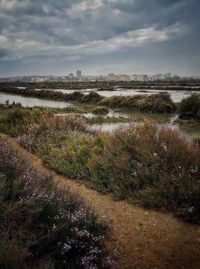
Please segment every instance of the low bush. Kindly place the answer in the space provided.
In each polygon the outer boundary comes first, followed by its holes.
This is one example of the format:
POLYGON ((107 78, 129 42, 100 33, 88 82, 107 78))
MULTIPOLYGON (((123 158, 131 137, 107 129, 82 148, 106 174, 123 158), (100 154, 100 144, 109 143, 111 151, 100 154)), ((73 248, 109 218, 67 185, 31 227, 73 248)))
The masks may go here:
POLYGON ((55 269, 59 268, 63 269, 73 268, 71 269, 98 268, 111 268, 112 264, 111 258, 104 252, 104 240, 106 233, 106 224, 98 222, 94 214, 85 209, 81 201, 76 197, 65 190, 56 187, 51 179, 41 174, 35 170, 13 150, 7 140, 1 140, 0 143, 0 239, 0 268, 5 269, 25 269, 48 268, 55 269))
POLYGON ((110 112, 109 111, 107 108, 103 107, 96 107, 92 112, 93 114, 100 115, 106 115, 110 112))
POLYGON ((200 94, 194 94, 190 96, 189 97, 182 100, 179 107, 179 118, 182 119, 191 119, 200 120, 200 94))
POLYGON ((88 95, 84 95, 81 99, 81 102, 92 103, 97 103, 102 99, 102 95, 101 97, 97 92, 91 91, 88 95))

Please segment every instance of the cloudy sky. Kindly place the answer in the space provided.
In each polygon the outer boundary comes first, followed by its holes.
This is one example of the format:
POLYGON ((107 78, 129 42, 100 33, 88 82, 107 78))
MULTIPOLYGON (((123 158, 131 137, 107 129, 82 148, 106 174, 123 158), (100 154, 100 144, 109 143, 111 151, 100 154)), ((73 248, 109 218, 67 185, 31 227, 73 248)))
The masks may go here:
POLYGON ((109 72, 122 73, 145 73, 170 72, 185 75, 200 75, 200 0, 194 0, 77 0, 0 0, 0 76, 49 74, 56 75, 64 75, 79 68, 86 74, 105 74, 109 72))

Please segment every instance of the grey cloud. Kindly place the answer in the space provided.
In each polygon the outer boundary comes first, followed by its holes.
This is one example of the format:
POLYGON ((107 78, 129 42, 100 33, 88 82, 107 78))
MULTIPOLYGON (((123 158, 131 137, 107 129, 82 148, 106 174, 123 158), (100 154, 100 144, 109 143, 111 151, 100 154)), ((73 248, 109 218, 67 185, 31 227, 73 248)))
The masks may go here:
MULTIPOLYGON (((61 70, 61 66, 81 66, 94 69, 94 64, 111 66, 115 69, 117 65, 117 59, 125 65, 124 69, 131 69, 130 59, 134 57, 137 58, 137 66, 145 65, 145 60, 148 54, 142 53, 150 50, 151 56, 152 66, 160 66, 164 58, 169 59, 166 66, 170 67, 170 61, 173 69, 179 68, 173 59, 187 58, 188 62, 194 63, 193 54, 197 55, 195 59, 199 59, 198 52, 198 47, 200 43, 200 38, 198 34, 200 26, 199 12, 200 2, 197 0, 152 0, 148 1, 144 0, 71 0, 67 1, 63 0, 42 0, 38 1, 24 0, 0 0, 0 57, 5 60, 0 62, 0 70, 3 70, 3 65, 8 67, 10 62, 14 61, 17 68, 22 72, 26 65, 26 70, 31 70, 31 65, 34 74, 37 63, 41 66, 41 72, 44 73, 42 68, 46 68, 50 62, 54 62, 51 68, 52 73, 61 70)), ((132 69, 136 68, 133 61, 132 69)), ((197 73, 197 63, 194 64, 197 73)))
POLYGON ((9 55, 9 51, 3 48, 0 48, 0 59, 2 59, 9 55))

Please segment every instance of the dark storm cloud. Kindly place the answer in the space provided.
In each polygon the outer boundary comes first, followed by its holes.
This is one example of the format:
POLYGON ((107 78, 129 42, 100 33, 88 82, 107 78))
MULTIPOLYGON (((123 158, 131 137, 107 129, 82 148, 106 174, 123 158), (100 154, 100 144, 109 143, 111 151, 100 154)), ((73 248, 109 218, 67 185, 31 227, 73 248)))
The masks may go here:
POLYGON ((2 59, 7 56, 8 56, 9 52, 8 50, 1 48, 0 49, 0 59, 2 59))
MULTIPOLYGON (((187 59, 184 69, 189 71, 193 65, 192 72, 199 73, 199 67, 197 63, 200 58, 198 51, 200 40, 199 34, 200 26, 199 10, 200 4, 199 0, 83 0, 40 0, 36 1, 30 0, 0 0, 0 71, 4 69, 9 75, 9 65, 14 62, 16 69, 16 73, 31 72, 52 73, 70 71, 70 68, 83 68, 89 71, 110 71, 115 70, 131 72, 137 72, 137 67, 147 72, 167 69, 181 73, 179 65, 183 58, 187 59), (120 69, 118 65, 122 63, 124 69, 120 69)), ((12 65, 12 74, 15 72, 12 65)))

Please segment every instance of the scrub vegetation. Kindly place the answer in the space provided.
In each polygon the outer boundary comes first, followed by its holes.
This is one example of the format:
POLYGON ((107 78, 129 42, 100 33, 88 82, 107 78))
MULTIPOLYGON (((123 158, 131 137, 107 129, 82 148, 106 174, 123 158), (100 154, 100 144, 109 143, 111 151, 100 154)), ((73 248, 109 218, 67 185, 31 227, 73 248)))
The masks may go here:
POLYGON ((66 269, 112 268, 112 259, 104 249, 104 243, 107 229, 105 223, 98 221, 94 214, 84 207, 83 203, 75 196, 55 185, 52 179, 38 172, 23 158, 14 150, 6 139, 0 139, 0 239, 0 268, 5 269, 42 269, 46 268, 53 269, 66 269))
MULTIPOLYGON (((111 207, 108 201, 112 201, 117 208, 118 203, 83 186, 84 185, 105 194, 110 194, 115 199, 128 201, 129 205, 125 202, 119 202, 129 206, 131 212, 133 205, 171 213, 185 221, 200 224, 200 143, 198 137, 191 139, 180 132, 163 126, 172 114, 164 113, 146 113, 150 108, 159 104, 166 109, 170 103, 175 110, 174 105, 166 94, 156 95, 141 101, 144 96, 133 98, 121 98, 115 103, 115 98, 103 98, 99 100, 99 96, 91 92, 89 99, 82 103, 75 101, 73 107, 61 109, 39 108, 24 108, 19 104, 10 104, 0 105, 0 132, 13 136, 17 142, 26 149, 41 158, 45 166, 67 177, 66 185, 71 184, 85 188, 86 195, 94 193, 107 201, 107 207, 100 216, 104 219, 107 209, 111 207), (111 133, 97 131, 89 125, 95 123, 134 122, 138 123, 111 133), (86 118, 88 113, 93 113, 94 118, 86 118), (113 107, 107 118, 108 107, 113 107), (140 110, 134 107, 140 101, 140 110), (102 103, 109 100, 109 105, 102 103), (130 101, 132 108, 127 107, 130 101), (145 108, 149 101, 149 108, 145 108), (91 97, 92 102, 88 101, 91 97)), ((38 163, 36 156, 31 156, 35 169, 11 147, 7 140, 3 139, 0 143, 0 252, 0 269, 58 269, 78 269, 113 268, 113 256, 106 251, 107 225, 96 217, 82 202, 77 196, 56 185, 52 179, 42 174, 43 170, 38 163)), ((133 230, 137 229, 139 242, 144 241, 144 237, 137 226, 142 216, 134 223, 135 214, 129 221, 127 225, 134 224, 131 230, 126 234, 124 223, 119 220, 120 214, 116 216, 115 226, 112 231, 116 233, 116 238, 124 236, 125 246, 130 234, 134 243, 133 230)), ((197 117, 184 120, 178 118, 179 123, 192 122, 198 125, 197 117)), ((192 109, 196 96, 191 99, 188 105, 182 106, 192 109)), ((150 221, 157 212, 148 211, 150 221)), ((117 245, 111 239, 110 244, 118 249, 117 245)), ((126 261, 127 257, 122 252, 121 258, 126 261)), ((149 238, 154 238, 154 228, 149 238)), ((146 211, 138 207, 133 210, 146 211)), ((113 220, 112 211, 109 220, 113 220)), ((182 225, 186 224, 172 220, 182 225)), ((160 244, 160 237, 156 243, 160 244)), ((146 218, 143 223, 145 228, 146 218)), ((136 245, 132 244, 131 249, 136 245)))
POLYGON ((158 93, 160 94, 149 95, 151 96, 146 95, 126 96, 119 96, 107 97, 100 101, 100 104, 105 106, 116 107, 120 107, 133 110, 145 112, 166 113, 170 113, 175 111, 176 110, 176 106, 171 99, 169 94, 167 93, 158 93))
POLYGON ((49 167, 60 173, 72 178, 81 180, 93 188, 105 193, 111 193, 119 199, 126 199, 130 201, 146 207, 162 209, 170 211, 186 220, 200 223, 200 209, 199 205, 200 189, 200 147, 181 134, 180 132, 165 128, 158 128, 156 125, 149 122, 139 126, 120 130, 112 134, 89 131, 85 119, 72 114, 71 116, 58 119, 57 117, 45 116, 38 125, 32 126, 27 133, 19 137, 19 143, 24 147, 34 153, 38 154, 49 167))

